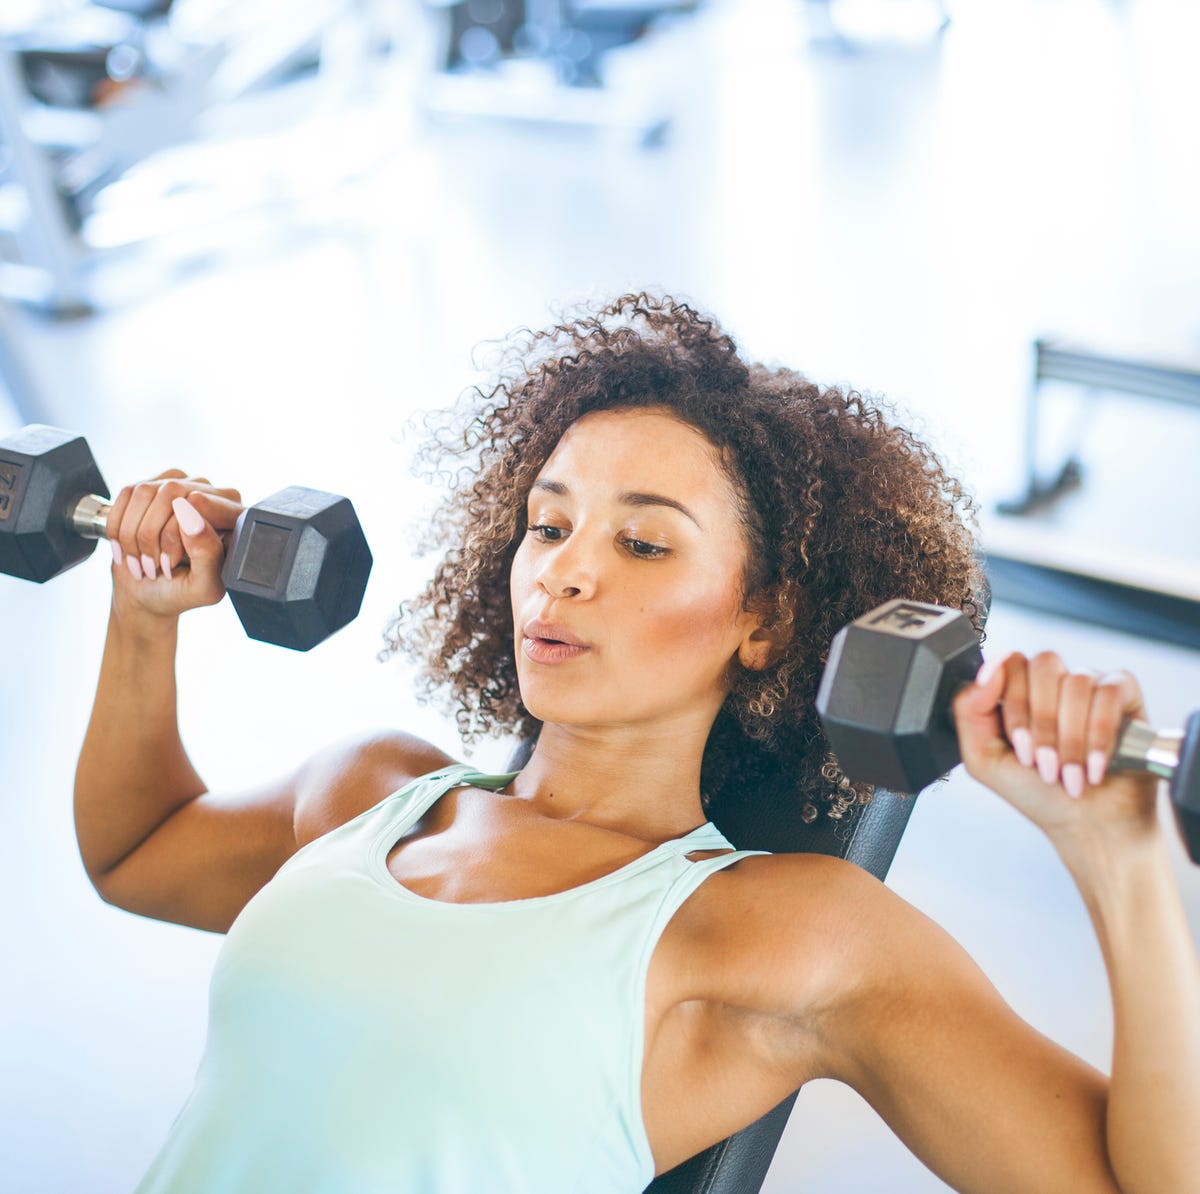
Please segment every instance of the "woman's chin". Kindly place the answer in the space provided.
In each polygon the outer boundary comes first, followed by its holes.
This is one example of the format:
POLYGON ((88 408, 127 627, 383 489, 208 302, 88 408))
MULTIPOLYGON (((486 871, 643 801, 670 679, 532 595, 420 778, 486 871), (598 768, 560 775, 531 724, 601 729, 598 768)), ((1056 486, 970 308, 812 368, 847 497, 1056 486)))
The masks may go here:
POLYGON ((524 684, 520 685, 522 704, 529 713, 544 726, 549 725, 576 726, 576 727, 610 725, 628 720, 627 714, 614 710, 607 701, 603 706, 592 695, 580 692, 577 685, 573 691, 552 692, 551 685, 536 683, 524 684))
POLYGON ((532 702, 522 701, 533 717, 543 725, 580 726, 604 724, 597 716, 597 710, 582 708, 579 703, 566 701, 560 702, 544 699, 532 702))

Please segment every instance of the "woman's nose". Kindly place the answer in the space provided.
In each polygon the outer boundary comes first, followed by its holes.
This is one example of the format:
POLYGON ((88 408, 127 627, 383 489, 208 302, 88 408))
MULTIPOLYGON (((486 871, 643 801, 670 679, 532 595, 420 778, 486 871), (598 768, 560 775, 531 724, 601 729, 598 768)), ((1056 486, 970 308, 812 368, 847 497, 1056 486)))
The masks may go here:
POLYGON ((595 593, 596 581, 595 562, 589 558, 586 547, 573 535, 546 558, 538 577, 539 584, 551 597, 587 597, 595 593))

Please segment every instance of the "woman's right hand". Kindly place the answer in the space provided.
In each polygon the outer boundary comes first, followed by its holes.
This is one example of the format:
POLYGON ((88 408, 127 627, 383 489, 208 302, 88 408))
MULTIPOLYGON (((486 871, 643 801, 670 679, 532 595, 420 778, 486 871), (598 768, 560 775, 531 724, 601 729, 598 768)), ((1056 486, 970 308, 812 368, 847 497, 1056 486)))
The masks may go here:
POLYGON ((177 468, 119 491, 107 518, 107 534, 113 549, 114 600, 125 607, 165 617, 176 617, 186 610, 219 602, 226 592, 220 576, 226 548, 243 507, 239 490, 215 487, 204 477, 190 478, 177 468))

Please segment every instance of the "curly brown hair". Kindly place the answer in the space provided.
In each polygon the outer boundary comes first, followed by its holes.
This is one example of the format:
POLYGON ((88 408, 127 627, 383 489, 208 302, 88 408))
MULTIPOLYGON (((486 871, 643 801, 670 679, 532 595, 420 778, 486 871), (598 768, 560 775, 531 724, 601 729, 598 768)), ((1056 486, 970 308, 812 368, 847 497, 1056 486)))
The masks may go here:
POLYGON ((712 442, 737 495, 747 548, 742 600, 788 643, 766 671, 750 671, 733 662, 728 695, 710 733, 702 766, 702 797, 706 810, 758 776, 788 768, 798 788, 836 817, 869 797, 869 788, 850 784, 829 752, 813 702, 831 638, 843 624, 897 596, 964 609, 982 635, 984 583, 975 545, 974 503, 926 445, 887 418, 877 399, 812 383, 795 371, 744 362, 717 321, 668 296, 628 294, 541 331, 521 330, 505 342, 493 388, 469 390, 420 456, 450 489, 424 545, 445 548, 433 577, 421 595, 403 604, 388 628, 385 656, 400 650, 423 660, 422 700, 447 692, 466 743, 489 733, 535 737, 541 726, 522 704, 518 685, 509 586, 510 566, 527 528, 526 502, 532 484, 566 430, 586 413, 623 408, 662 408, 712 442))

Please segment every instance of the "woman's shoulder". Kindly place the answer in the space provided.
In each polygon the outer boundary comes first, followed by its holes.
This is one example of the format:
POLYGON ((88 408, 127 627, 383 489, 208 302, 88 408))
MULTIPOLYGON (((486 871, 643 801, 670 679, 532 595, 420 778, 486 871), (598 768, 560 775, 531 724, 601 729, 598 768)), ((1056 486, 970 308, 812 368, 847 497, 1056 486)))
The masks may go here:
POLYGON ((856 914, 869 911, 887 892, 883 884, 866 870, 839 857, 818 853, 750 853, 712 877, 718 884, 710 889, 714 894, 722 887, 720 904, 726 910, 746 905, 748 911, 752 906, 768 926, 774 919, 786 923, 792 914, 803 909, 808 911, 807 920, 819 909, 830 915, 856 914))
POLYGON ((690 946, 689 977, 697 988, 691 997, 718 1001, 759 1014, 798 1017, 842 996, 872 963, 874 941, 902 931, 909 914, 916 911, 868 872, 850 862, 826 854, 752 854, 709 877, 685 905, 687 912, 682 934, 690 946))
POLYGON ((454 765, 457 761, 432 743, 401 731, 383 730, 363 734, 336 744, 319 753, 306 765, 297 795, 295 821, 297 842, 303 845, 351 820, 418 777, 454 765))

